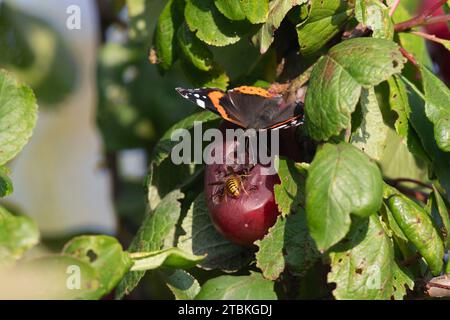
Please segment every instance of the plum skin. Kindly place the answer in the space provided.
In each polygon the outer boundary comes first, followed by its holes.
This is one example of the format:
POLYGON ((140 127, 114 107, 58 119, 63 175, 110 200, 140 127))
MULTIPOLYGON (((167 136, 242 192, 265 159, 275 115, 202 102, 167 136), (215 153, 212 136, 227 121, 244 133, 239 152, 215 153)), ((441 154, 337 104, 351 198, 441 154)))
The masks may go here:
POLYGON ((227 165, 223 164, 212 164, 206 166, 205 173, 205 193, 207 205, 213 225, 226 238, 235 243, 246 246, 250 246, 257 240, 261 239, 266 235, 269 228, 274 225, 279 214, 278 207, 275 201, 273 188, 275 184, 279 184, 280 180, 277 174, 273 175, 261 175, 262 165, 256 164, 250 172, 250 176, 245 178, 242 183, 247 192, 247 195, 241 188, 239 196, 235 198, 225 193, 223 197, 215 196, 223 192, 223 185, 211 185, 211 183, 223 181, 224 176, 227 172, 227 165))

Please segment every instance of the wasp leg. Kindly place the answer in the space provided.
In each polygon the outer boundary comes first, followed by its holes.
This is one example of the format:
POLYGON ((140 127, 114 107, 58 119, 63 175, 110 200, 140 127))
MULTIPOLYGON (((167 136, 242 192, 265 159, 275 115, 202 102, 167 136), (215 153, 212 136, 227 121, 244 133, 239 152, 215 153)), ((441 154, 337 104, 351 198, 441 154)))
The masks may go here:
POLYGON ((218 181, 220 182, 214 182, 207 184, 210 185, 222 185, 223 183, 223 181, 218 181))

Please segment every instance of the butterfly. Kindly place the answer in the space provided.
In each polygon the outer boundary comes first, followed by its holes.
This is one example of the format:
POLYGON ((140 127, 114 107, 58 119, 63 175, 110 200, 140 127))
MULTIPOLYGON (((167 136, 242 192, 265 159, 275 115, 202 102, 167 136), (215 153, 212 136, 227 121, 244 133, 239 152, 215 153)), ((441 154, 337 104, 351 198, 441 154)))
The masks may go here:
POLYGON ((183 97, 204 109, 207 109, 216 113, 224 119, 241 127, 247 129, 271 129, 269 130, 283 129, 303 124, 304 120, 303 103, 299 102, 289 103, 285 102, 282 95, 272 93, 262 88, 249 86, 242 86, 226 91, 226 92, 216 88, 206 88, 192 89, 176 88, 177 92, 183 97))

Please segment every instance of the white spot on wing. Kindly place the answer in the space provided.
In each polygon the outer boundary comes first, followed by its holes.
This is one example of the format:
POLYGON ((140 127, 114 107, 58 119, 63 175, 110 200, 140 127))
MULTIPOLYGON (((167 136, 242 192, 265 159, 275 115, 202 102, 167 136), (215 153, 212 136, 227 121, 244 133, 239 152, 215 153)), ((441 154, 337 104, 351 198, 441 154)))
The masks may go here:
POLYGON ((205 101, 201 100, 202 99, 197 99, 196 101, 197 105, 203 108, 205 108, 205 101))

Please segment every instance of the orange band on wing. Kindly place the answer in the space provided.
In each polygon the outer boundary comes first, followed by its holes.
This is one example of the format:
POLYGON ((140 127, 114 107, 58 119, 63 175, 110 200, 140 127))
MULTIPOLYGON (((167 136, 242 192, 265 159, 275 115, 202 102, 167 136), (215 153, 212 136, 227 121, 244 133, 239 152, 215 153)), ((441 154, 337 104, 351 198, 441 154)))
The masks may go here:
POLYGON ((278 127, 282 125, 290 122, 294 120, 299 118, 300 116, 301 115, 289 118, 282 122, 276 124, 268 128, 271 129, 278 127))
POLYGON ((240 126, 244 126, 238 121, 230 118, 227 113, 225 109, 220 105, 220 100, 224 95, 224 93, 219 91, 210 91, 212 92, 208 93, 208 97, 209 97, 214 106, 221 116, 223 118, 226 120, 236 124, 240 126))
POLYGON ((270 93, 270 92, 262 88, 249 86, 242 86, 232 89, 232 91, 241 92, 239 93, 247 94, 256 95, 268 98, 274 97, 275 95, 270 93))

